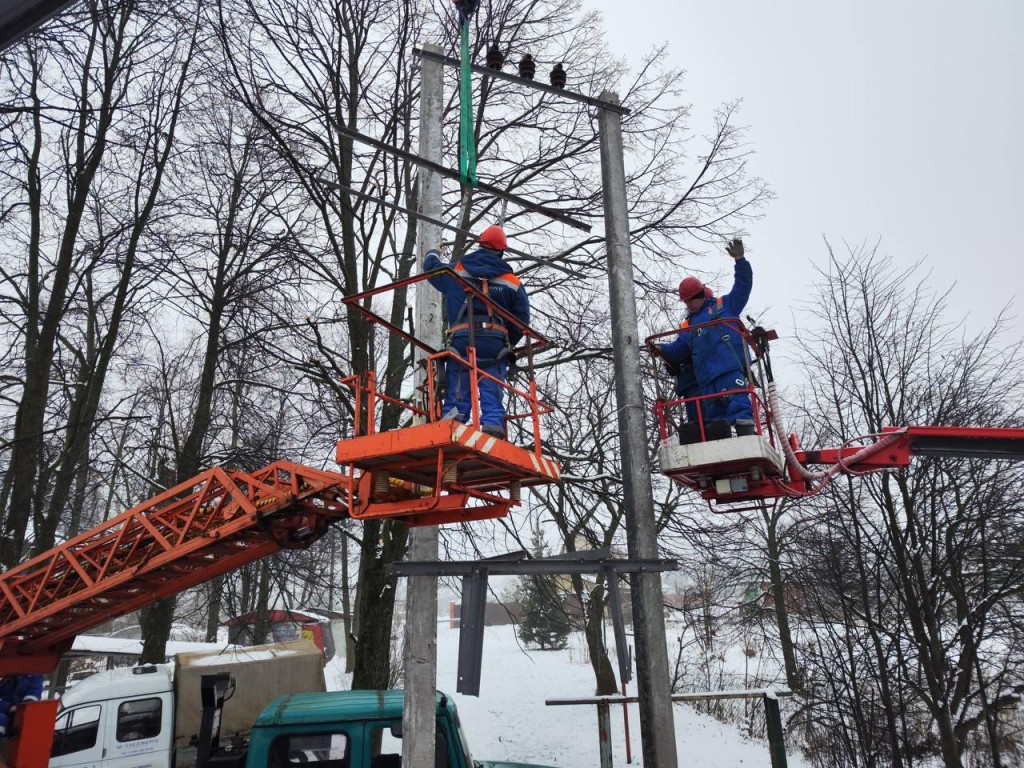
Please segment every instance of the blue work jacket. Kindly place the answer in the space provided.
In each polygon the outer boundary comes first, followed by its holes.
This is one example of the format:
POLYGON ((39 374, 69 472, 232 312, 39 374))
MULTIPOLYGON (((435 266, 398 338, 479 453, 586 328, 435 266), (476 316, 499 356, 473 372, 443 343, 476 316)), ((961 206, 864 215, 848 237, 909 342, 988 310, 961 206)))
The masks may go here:
POLYGON ((739 318, 748 300, 752 287, 752 269, 745 257, 735 260, 733 286, 731 291, 723 296, 706 298, 700 310, 687 316, 680 333, 674 341, 661 347, 662 356, 671 364, 679 365, 692 361, 694 373, 701 390, 706 392, 722 377, 727 374, 746 373, 747 347, 742 337, 735 328, 722 323, 702 328, 694 326, 725 318, 739 318))
MULTIPOLYGON (((443 267, 449 267, 462 277, 467 278, 478 288, 482 288, 482 281, 486 280, 486 294, 495 305, 510 313, 526 326, 530 320, 530 307, 527 292, 499 252, 481 249, 464 254, 460 261, 454 264, 442 261, 439 251, 431 249, 424 257, 424 270, 428 272, 443 267)), ((468 333, 469 313, 466 300, 467 294, 464 285, 450 276, 443 274, 429 278, 429 282, 444 295, 449 331, 453 334, 468 333)), ((485 336, 495 334, 507 335, 509 346, 514 347, 522 337, 522 330, 490 310, 479 298, 474 298, 472 308, 474 332, 485 336)))

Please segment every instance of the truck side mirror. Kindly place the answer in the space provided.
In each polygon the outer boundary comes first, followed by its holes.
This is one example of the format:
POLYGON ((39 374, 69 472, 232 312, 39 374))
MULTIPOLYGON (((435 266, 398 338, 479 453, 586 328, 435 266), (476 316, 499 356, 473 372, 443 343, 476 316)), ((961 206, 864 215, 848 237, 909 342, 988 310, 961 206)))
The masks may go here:
POLYGON ((390 734, 394 737, 400 739, 402 738, 402 723, 398 722, 390 726, 390 734))

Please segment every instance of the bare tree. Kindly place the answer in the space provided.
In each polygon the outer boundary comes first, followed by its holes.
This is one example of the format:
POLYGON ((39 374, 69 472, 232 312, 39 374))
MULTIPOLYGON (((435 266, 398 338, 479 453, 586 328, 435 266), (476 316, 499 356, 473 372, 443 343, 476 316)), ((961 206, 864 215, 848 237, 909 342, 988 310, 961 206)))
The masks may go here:
MULTIPOLYGON (((606 364, 587 361, 561 365, 557 375, 578 382, 578 389, 560 398, 557 415, 546 421, 545 450, 561 463, 563 476, 560 485, 537 489, 534 496, 539 510, 553 520, 565 552, 616 547, 623 544, 624 511, 618 465, 614 391, 611 368, 606 364)), ((582 619, 591 665, 595 675, 597 695, 615 694, 619 688, 605 643, 604 621, 607 604, 607 587, 601 573, 591 579, 573 573, 571 580, 574 593, 582 609, 582 619)), ((547 383, 555 385, 553 375, 547 383)))
MULTIPOLYGON (((835 729, 830 749, 843 763, 911 765, 934 756, 950 767, 963 765, 971 736, 981 728, 994 765, 1003 764, 1015 750, 999 713, 1015 705, 1024 682, 1018 656, 1008 652, 1020 631, 1005 620, 1017 607, 1024 561, 1005 536, 1024 522, 1014 498, 1024 478, 1019 467, 963 459, 921 459, 911 467, 834 485, 829 494, 800 514, 813 515, 800 544, 806 562, 801 586, 819 607, 821 622, 813 624, 815 656, 807 658, 810 721, 835 729)), ((929 424, 998 426, 1019 423, 1022 407, 1020 339, 1006 339, 1006 320, 1000 315, 991 329, 973 337, 946 320, 946 297, 932 295, 912 270, 897 273, 876 250, 860 250, 841 259, 832 253, 816 308, 824 325, 804 336, 810 372, 807 402, 822 433, 815 438, 832 442, 879 430, 883 425, 929 424)))
MULTIPOLYGON (((188 402, 177 405, 179 426, 168 434, 177 479, 179 483, 196 474, 217 456, 221 435, 227 435, 230 447, 239 361, 252 360, 257 341, 274 329, 279 314, 273 307, 291 304, 290 288, 294 282, 292 238, 286 232, 296 222, 286 185, 278 174, 259 127, 245 114, 225 102, 207 112, 205 127, 196 131, 174 181, 193 226, 188 230, 170 229, 164 233, 164 248, 175 255, 178 268, 166 274, 164 296, 183 318, 194 320, 201 339, 194 390, 188 402), (215 419, 217 402, 224 402, 229 419, 215 419), (218 386, 222 378, 236 382, 235 388, 218 386), (227 355, 235 353, 234 376, 227 355)), ((143 609, 140 616, 144 631, 144 658, 162 659, 174 612, 174 597, 165 598, 143 609)))
POLYGON ((16 330, 20 357, 15 369, 23 384, 11 430, 11 453, 0 494, 4 535, 0 561, 8 567, 19 559, 30 519, 34 518, 37 547, 49 547, 77 482, 79 490, 87 467, 90 434, 99 412, 108 372, 136 293, 135 274, 173 147, 197 31, 194 5, 176 8, 133 2, 113 4, 92 3, 81 18, 70 16, 51 30, 51 37, 30 40, 7 58, 15 119, 0 145, 6 156, 2 190, 5 251, 6 318, 16 330), (68 377, 53 387, 54 371, 68 377), (51 405, 50 392, 65 395, 51 405), (47 439, 62 432, 61 442, 47 439))
MULTIPOLYGON (((454 48, 455 14, 419 4, 362 0, 334 5, 224 0, 215 10, 222 50, 202 59, 203 82, 185 77, 198 58, 193 16, 143 4, 91 5, 62 35, 9 60, 25 109, 7 122, 1 145, 12 161, 3 174, 1 223, 31 256, 28 270, 4 272, 16 300, 4 305, 4 330, 26 354, 4 354, 0 396, 20 410, 3 435, 11 450, 0 498, 5 510, 33 510, 45 544, 77 527, 61 530, 56 486, 79 510, 75 520, 102 514, 87 509, 89 465, 117 467, 105 494, 103 514, 216 461, 240 462, 245 448, 238 414, 253 385, 286 389, 304 414, 301 456, 312 456, 349 430, 355 414, 337 383, 340 374, 382 368, 387 394, 398 398, 409 375, 410 353, 402 341, 373 333, 359 314, 339 299, 413 273, 415 225, 385 203, 417 207, 416 166, 407 159, 351 139, 356 130, 406 152, 415 147, 418 91, 412 44, 434 38, 454 48), (247 359, 268 359, 293 375, 270 382, 243 375, 247 359), (123 217, 98 213, 112 175, 121 181, 123 217), (62 137, 63 165, 50 163, 41 125, 62 137), (79 387, 79 371, 110 369, 123 378, 79 387), (61 212, 55 237, 23 209, 61 212), (52 105, 46 73, 73 72, 52 105), (43 394, 58 371, 61 398, 47 405, 43 394), (78 318, 92 315, 104 320, 72 331, 78 318), (69 179, 67 201, 58 202, 53 190, 69 179), (49 68, 47 57, 67 57, 72 65, 49 68), (23 206, 34 195, 44 206, 23 206)), ((688 111, 681 101, 681 72, 660 70, 656 51, 625 85, 634 240, 651 258, 643 264, 641 287, 660 286, 663 270, 723 230, 733 231, 768 198, 764 183, 747 173, 747 152, 731 106, 724 109, 705 155, 690 159, 683 150, 688 111)), ((476 119, 481 174, 490 182, 581 219, 596 220, 600 196, 594 115, 587 110, 489 77, 477 81, 476 119)), ((527 256, 519 266, 533 294, 539 326, 551 325, 570 349, 545 361, 589 356, 591 329, 559 327, 566 300, 582 290, 600 297, 604 247, 598 234, 578 236, 534 213, 467 190, 449 189, 445 218, 472 230, 485 220, 504 219, 527 256)), ((475 19, 474 56, 493 39, 512 57, 530 51, 544 64, 570 60, 572 88, 596 93, 627 78, 625 64, 608 56, 599 22, 573 0, 495 0, 475 19)), ((405 553, 406 529, 401 523, 371 522, 360 528, 354 683, 378 688, 391 680, 388 655, 396 585, 386 567, 405 553)), ((592 498, 602 498, 593 541, 613 541, 619 524, 613 479, 601 478, 592 498)), ((169 601, 146 612, 147 658, 160 657, 174 606, 169 601)), ((13 515, 1 561, 16 562, 27 521, 13 515)), ((394 294, 388 319, 411 330, 404 291, 394 294)), ((549 382, 552 399, 570 402, 567 377, 549 382)), ((380 429, 401 423, 397 409, 384 409, 380 429)), ((595 389, 595 419, 611 406, 595 389)), ((601 585, 590 596, 600 617, 601 585)), ((604 689, 614 678, 596 668, 604 689)), ((572 439, 609 439, 599 431, 572 439)), ((591 525, 567 522, 565 534, 591 525)), ((446 160, 452 166, 456 147, 448 142, 446 160)), ((17 264, 21 253, 11 246, 9 264, 17 264)))

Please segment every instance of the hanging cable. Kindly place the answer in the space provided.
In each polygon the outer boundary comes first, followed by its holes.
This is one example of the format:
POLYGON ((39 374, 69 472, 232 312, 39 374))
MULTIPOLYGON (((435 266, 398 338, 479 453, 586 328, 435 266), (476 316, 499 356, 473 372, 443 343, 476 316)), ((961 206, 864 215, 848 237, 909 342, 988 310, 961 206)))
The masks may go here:
MULTIPOLYGON (((799 462, 792 446, 786 437, 787 433, 782 422, 779 400, 771 366, 770 356, 769 333, 748 316, 749 320, 754 327, 751 332, 754 347, 757 351, 756 359, 763 367, 766 375, 768 410, 775 433, 782 448, 786 463, 792 475, 810 483, 817 482, 818 486, 805 492, 798 491, 782 483, 777 483, 777 487, 790 497, 806 497, 818 493, 838 474, 861 475, 875 470, 854 470, 853 467, 904 438, 906 434, 906 428, 886 434, 869 445, 865 446, 845 459, 840 452, 840 460, 823 470, 811 471, 799 462)), ((849 445, 851 441, 847 441, 843 447, 849 445)))
POLYGON ((864 447, 847 458, 843 458, 824 470, 812 471, 800 464, 789 441, 782 436, 786 435, 779 413, 779 400, 774 381, 770 381, 768 387, 769 406, 773 423, 789 467, 802 479, 811 482, 818 482, 822 484, 811 493, 800 495, 810 495, 817 492, 834 477, 841 473, 855 475, 864 473, 850 468, 905 438, 907 431, 906 427, 897 431, 889 432, 872 444, 864 447))

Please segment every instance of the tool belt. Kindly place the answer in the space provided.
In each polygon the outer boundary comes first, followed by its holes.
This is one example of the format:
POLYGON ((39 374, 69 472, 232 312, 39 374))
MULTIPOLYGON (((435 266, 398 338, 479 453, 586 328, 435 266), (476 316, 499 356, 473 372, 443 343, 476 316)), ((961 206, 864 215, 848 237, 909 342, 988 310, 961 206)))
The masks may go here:
POLYGON ((507 334, 507 329, 503 324, 484 322, 478 322, 471 325, 469 322, 457 324, 449 329, 449 334, 452 335, 457 331, 474 329, 477 330, 493 330, 502 332, 507 334))

